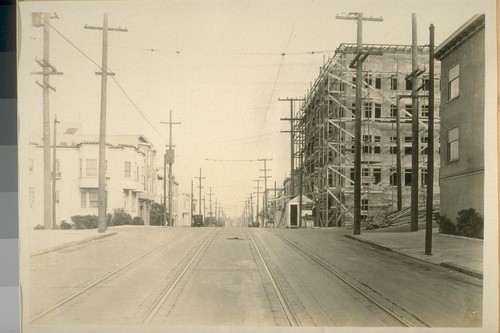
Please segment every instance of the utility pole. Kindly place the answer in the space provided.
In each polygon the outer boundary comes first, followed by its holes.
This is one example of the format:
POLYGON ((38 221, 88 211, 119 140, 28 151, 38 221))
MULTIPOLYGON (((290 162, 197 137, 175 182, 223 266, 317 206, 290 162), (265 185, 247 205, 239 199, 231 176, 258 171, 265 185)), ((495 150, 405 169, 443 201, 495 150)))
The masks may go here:
MULTIPOLYGON (((169 212, 169 220, 168 225, 173 227, 172 216, 172 168, 174 161, 174 156, 175 156, 173 148, 174 146, 172 142, 172 125, 176 124, 182 124, 179 122, 172 122, 172 112, 170 109, 169 116, 169 122, 159 122, 162 124, 169 124, 169 137, 168 150, 166 151, 164 161, 168 163, 169 167, 169 182, 168 191, 169 204, 168 208, 169 212)), ((164 202, 166 202, 165 193, 165 172, 166 166, 164 162, 164 169, 164 202)), ((164 210, 164 217, 163 219, 166 223, 165 209, 164 210)))
POLYGON ((260 178, 264 178, 264 224, 268 216, 268 205, 267 182, 267 178, 270 178, 270 176, 267 176, 267 171, 271 171, 271 169, 267 169, 266 161, 272 161, 272 159, 268 159, 264 158, 262 159, 258 159, 258 161, 263 161, 264 163, 264 169, 261 169, 259 170, 264 172, 264 177, 261 176, 260 178))
POLYGON ((205 222, 206 208, 206 197, 207 196, 203 195, 203 219, 205 222))
MULTIPOLYGON (((290 167, 291 187, 291 196, 293 196, 295 192, 294 169, 294 159, 295 155, 294 148, 294 132, 296 132, 294 129, 294 120, 302 120, 299 118, 294 118, 294 113, 293 106, 294 101, 304 101, 304 98, 278 98, 278 101, 290 101, 290 118, 279 118, 282 120, 290 121, 290 140, 291 158, 290 162, 291 168, 290 167)), ((281 131, 281 133, 285 133, 289 131, 281 131)))
POLYGON ((402 210, 402 173, 401 140, 401 132, 400 104, 401 96, 397 96, 396 108, 397 106, 396 115, 396 148, 397 152, 396 159, 396 166, 397 170, 396 174, 397 180, 396 178, 397 188, 397 210, 400 211, 402 210))
POLYGON ((432 255, 432 228, 433 194, 434 168, 434 25, 430 24, 430 39, 429 62, 429 83, 428 87, 429 93, 429 103, 428 126, 428 136, 427 155, 428 159, 427 182, 426 222, 425 255, 432 255))
POLYGON ((257 191, 256 194, 257 194, 256 211, 256 218, 257 222, 259 225, 260 227, 259 220, 259 201, 260 183, 261 179, 256 179, 258 180, 254 180, 254 182, 257 182, 257 188, 256 186, 257 191))
POLYGON ((102 61, 101 72, 96 72, 96 75, 101 75, 101 102, 100 123, 99 146, 99 163, 98 186, 98 232, 101 233, 105 232, 107 227, 106 222, 106 159, 105 155, 106 141, 106 106, 107 84, 107 75, 114 76, 116 73, 108 72, 107 63, 108 31, 127 32, 129 31, 125 28, 108 28, 108 13, 105 11, 103 18, 103 27, 97 27, 85 25, 84 29, 102 30, 103 32, 102 61))
POLYGON ((191 226, 194 226, 192 225, 193 223, 193 180, 191 180, 191 186, 190 203, 190 214, 191 222, 191 226))
POLYGON ((42 60, 35 60, 43 70, 40 72, 33 72, 34 75, 43 75, 43 80, 41 84, 37 79, 36 84, 40 86, 43 90, 43 168, 44 190, 44 225, 45 229, 52 229, 54 225, 51 209, 51 188, 50 133, 50 114, 49 89, 56 91, 54 87, 50 85, 50 75, 62 75, 62 72, 58 72, 56 68, 50 64, 50 22, 51 18, 59 18, 55 13, 52 17, 50 13, 41 13, 37 12, 32 14, 33 27, 39 27, 43 26, 44 35, 43 56, 42 60))
POLYGON ((362 27, 363 21, 383 21, 382 18, 363 17, 363 13, 360 12, 356 13, 351 13, 347 16, 336 16, 337 19, 356 20, 357 22, 357 49, 356 54, 350 64, 350 68, 354 68, 354 64, 356 67, 356 92, 355 115, 355 158, 354 165, 355 169, 354 178, 354 222, 353 233, 358 236, 361 232, 361 132, 362 110, 361 106, 362 100, 362 88, 363 84, 362 69, 363 63, 370 54, 375 54, 363 50, 362 39, 362 27))
POLYGON ((209 199, 209 216, 211 220, 212 217, 212 189, 210 186, 209 199))
POLYGON ((417 64, 417 21, 416 14, 412 12, 412 73, 406 79, 411 79, 412 85, 412 161, 412 168, 411 191, 411 218, 410 231, 418 231, 418 186, 419 164, 418 166, 419 158, 419 144, 418 125, 419 117, 418 113, 417 78, 416 71, 418 71, 417 64))
POLYGON ((202 179, 204 179, 207 177, 202 177, 202 170, 200 167, 200 176, 198 177, 194 177, 199 179, 199 187, 198 185, 199 191, 199 215, 201 215, 201 195, 202 183, 202 179))
POLYGON ((57 122, 57 114, 55 114, 54 117, 54 121, 53 144, 53 150, 52 173, 52 226, 55 227, 56 225, 56 188, 57 168, 56 148, 57 144, 57 133, 56 129, 59 122, 58 120, 57 122))

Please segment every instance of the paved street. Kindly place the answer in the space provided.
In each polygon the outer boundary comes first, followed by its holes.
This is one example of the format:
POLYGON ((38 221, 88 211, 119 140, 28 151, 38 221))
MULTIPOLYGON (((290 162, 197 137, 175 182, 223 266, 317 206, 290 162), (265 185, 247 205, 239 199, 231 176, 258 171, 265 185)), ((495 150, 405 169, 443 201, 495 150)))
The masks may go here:
POLYGON ((243 228, 165 228, 123 227, 112 231, 114 235, 87 242, 73 242, 70 246, 53 248, 50 252, 39 251, 30 257, 29 293, 28 302, 31 331, 37 332, 59 327, 95 325, 139 326, 143 329, 161 326, 187 326, 288 327, 292 326, 323 327, 398 327, 402 326, 431 327, 481 327, 482 307, 482 280, 442 267, 378 248, 346 237, 343 229, 306 229, 302 230, 243 228))

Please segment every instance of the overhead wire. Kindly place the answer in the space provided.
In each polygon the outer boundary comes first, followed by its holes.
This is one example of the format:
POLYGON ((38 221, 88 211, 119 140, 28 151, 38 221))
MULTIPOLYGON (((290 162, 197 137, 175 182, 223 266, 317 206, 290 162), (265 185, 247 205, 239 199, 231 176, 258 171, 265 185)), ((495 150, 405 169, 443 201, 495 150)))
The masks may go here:
MULTIPOLYGON (((125 96, 127 99, 143 118, 161 138, 167 143, 167 139, 162 135, 160 131, 156 129, 154 125, 151 122, 140 109, 127 93, 125 90, 115 77, 111 76, 111 77, 125 96)), ((95 65, 102 71, 104 71, 102 67, 75 44, 48 22, 42 18, 43 21, 67 42, 83 55, 87 59, 95 65)), ((112 71, 110 67, 108 65, 108 70, 112 71)))

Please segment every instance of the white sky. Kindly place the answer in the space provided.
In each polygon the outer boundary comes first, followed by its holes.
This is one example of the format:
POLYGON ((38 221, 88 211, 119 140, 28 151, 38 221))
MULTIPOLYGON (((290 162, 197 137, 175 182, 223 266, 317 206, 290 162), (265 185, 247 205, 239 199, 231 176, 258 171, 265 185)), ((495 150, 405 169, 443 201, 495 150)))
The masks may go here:
MULTIPOLYGON (((195 181, 195 195, 197 199, 199 167, 203 169, 203 192, 208 193, 209 187, 229 215, 235 216, 241 213, 249 192, 255 192, 256 180, 263 175, 263 162, 215 162, 206 160, 255 160, 259 158, 270 158, 268 187, 281 186, 283 180, 289 173, 289 135, 279 131, 289 129, 289 122, 280 121, 280 117, 289 117, 289 102, 278 102, 278 98, 303 97, 316 77, 327 53, 309 54, 313 51, 334 51, 341 42, 354 43, 356 38, 356 21, 336 20, 335 15, 345 12, 362 11, 366 16, 383 17, 385 22, 364 22, 363 43, 411 44, 411 12, 417 13, 419 44, 428 44, 429 26, 432 22, 436 29, 436 46, 476 13, 487 13, 487 22, 494 17, 494 1, 417 1, 363 1, 218 1, 194 0, 190 1, 124 2, 77 2, 69 1, 20 3, 19 92, 20 135, 42 136, 42 91, 33 81, 42 79, 29 73, 40 69, 33 59, 42 58, 43 29, 31 27, 31 12, 55 12, 60 17, 51 22, 56 29, 97 63, 101 64, 102 36, 100 31, 83 29, 84 25, 102 26, 103 12, 108 10, 110 27, 127 27, 129 32, 110 32, 108 65, 128 95, 153 125, 154 129, 141 116, 112 79, 108 79, 107 120, 108 134, 144 134, 156 147, 160 164, 168 135, 168 126, 159 123, 168 120, 170 109, 173 113, 173 120, 183 123, 173 127, 173 141, 176 146, 176 160, 173 171, 180 183, 180 191, 189 193, 191 180, 195 181)), ((51 120, 55 112, 61 121, 80 121, 86 134, 98 134, 99 123, 101 77, 96 75, 97 67, 54 31, 51 31, 51 63, 65 75, 51 77, 51 83, 58 89, 50 95, 51 120)))

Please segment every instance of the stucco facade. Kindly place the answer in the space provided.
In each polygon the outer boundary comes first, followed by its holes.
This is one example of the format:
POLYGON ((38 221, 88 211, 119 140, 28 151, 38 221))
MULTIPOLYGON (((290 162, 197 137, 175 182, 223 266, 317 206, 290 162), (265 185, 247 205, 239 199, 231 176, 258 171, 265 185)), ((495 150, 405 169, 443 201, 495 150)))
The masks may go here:
POLYGON ((441 194, 441 200, 440 213, 454 220, 459 210, 472 208, 484 213, 484 149, 485 67, 485 49, 484 15, 476 15, 440 45, 436 50, 436 58, 441 60, 441 134, 440 138, 441 146, 441 172, 440 176, 441 194))

